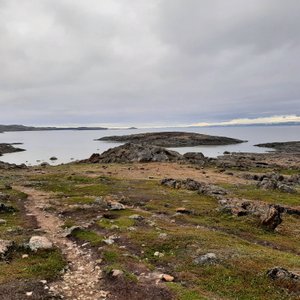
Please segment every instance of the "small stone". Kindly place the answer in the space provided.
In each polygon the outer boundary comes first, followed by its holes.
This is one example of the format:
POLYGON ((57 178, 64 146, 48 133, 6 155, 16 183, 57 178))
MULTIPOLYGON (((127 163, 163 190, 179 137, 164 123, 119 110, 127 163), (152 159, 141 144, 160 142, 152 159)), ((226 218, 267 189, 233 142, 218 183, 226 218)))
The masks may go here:
POLYGON ((25 259, 29 257, 29 255, 27 254, 23 254, 22 257, 22 259, 25 259))
POLYGON ((124 272, 120 270, 116 269, 114 269, 114 271, 113 269, 111 273, 112 277, 118 277, 122 275, 123 275, 124 272))
POLYGON ((174 277, 170 275, 166 274, 162 274, 161 277, 162 280, 166 282, 173 282, 174 281, 174 277))
POLYGON ((7 221, 3 219, 0 219, 0 225, 3 225, 7 223, 7 221))
POLYGON ((140 215, 136 214, 129 216, 129 219, 131 219, 140 221, 144 219, 144 217, 140 215))
POLYGON ((109 238, 102 241, 108 245, 110 245, 114 244, 114 240, 111 238, 109 238))
POLYGON ((160 258, 164 256, 164 254, 160 252, 156 251, 154 254, 154 256, 155 256, 160 258))
POLYGON ((31 292, 26 292, 26 296, 29 297, 31 297, 33 294, 32 290, 31 292))

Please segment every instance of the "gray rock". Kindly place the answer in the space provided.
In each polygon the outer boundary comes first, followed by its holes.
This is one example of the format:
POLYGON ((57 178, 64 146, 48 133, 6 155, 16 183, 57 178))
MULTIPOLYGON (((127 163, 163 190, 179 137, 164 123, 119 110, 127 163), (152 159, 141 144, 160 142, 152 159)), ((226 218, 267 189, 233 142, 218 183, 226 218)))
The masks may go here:
POLYGON ((218 261, 218 259, 215 253, 207 253, 207 254, 197 257, 194 261, 194 263, 199 265, 212 264, 216 264, 218 261))
POLYGON ((53 248, 53 245, 51 241, 49 241, 49 239, 43 236, 33 236, 32 238, 31 236, 29 243, 29 247, 32 251, 36 251, 40 249, 49 249, 53 248))
POLYGON ((13 249, 14 245, 15 244, 11 241, 7 240, 1 240, 0 238, 0 260, 5 258, 9 252, 13 249))
POLYGON ((140 221, 144 220, 144 217, 140 215, 136 214, 129 216, 129 219, 131 219, 135 220, 140 221))
POLYGON ((125 210, 125 206, 122 204, 116 201, 112 201, 114 202, 109 202, 108 205, 109 210, 125 210))

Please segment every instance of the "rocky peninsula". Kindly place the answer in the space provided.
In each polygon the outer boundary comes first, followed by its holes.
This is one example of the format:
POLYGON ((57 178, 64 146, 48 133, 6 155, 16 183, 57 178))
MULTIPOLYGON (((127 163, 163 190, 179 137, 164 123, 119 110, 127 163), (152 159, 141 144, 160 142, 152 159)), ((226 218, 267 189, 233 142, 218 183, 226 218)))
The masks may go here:
POLYGON ((291 141, 289 142, 282 142, 264 143, 255 145, 255 146, 260 147, 272 148, 273 149, 277 151, 283 152, 294 153, 292 152, 299 153, 300 151, 300 141, 291 141))
POLYGON ((151 133, 144 133, 128 135, 118 136, 108 136, 97 139, 100 141, 126 142, 141 144, 146 144, 158 146, 163 147, 188 147, 204 145, 227 145, 241 143, 245 141, 237 139, 227 137, 213 136, 202 134, 186 132, 153 132, 151 133))
POLYGON ((2 154, 11 153, 25 151, 25 149, 17 148, 13 146, 16 144, 0 143, 0 156, 4 155, 2 154))

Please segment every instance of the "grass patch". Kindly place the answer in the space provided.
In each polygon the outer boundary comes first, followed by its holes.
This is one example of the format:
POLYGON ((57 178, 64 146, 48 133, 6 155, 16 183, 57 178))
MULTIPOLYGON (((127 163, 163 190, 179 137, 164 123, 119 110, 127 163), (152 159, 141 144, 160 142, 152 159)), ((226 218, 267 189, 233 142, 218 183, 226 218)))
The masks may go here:
POLYGON ((83 242, 88 242, 93 246, 95 246, 100 245, 103 239, 103 237, 96 233, 97 232, 86 230, 74 230, 76 231, 72 234, 74 238, 75 238, 83 242))

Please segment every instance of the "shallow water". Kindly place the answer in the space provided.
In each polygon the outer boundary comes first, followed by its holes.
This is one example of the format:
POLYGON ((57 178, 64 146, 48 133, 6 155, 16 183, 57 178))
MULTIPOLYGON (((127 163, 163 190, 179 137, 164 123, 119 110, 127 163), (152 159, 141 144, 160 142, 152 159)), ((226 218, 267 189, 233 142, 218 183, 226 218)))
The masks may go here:
POLYGON ((202 152, 205 156, 214 157, 221 155, 224 151, 237 152, 260 152, 271 151, 269 149, 254 147, 255 144, 268 142, 300 140, 300 126, 256 126, 254 127, 221 127, 199 128, 163 128, 147 129, 125 130, 101 130, 97 131, 93 130, 89 131, 51 131, 29 132, 8 132, 0 134, 0 143, 7 143, 20 142, 24 144, 16 147, 26 148, 25 152, 12 153, 3 155, 0 160, 11 163, 25 163, 29 165, 36 165, 42 162, 47 162, 54 164, 66 163, 75 160, 88 158, 93 153, 100 153, 112 147, 120 145, 120 143, 93 140, 104 136, 113 135, 119 135, 158 131, 184 131, 231 137, 249 141, 241 144, 221 146, 204 146, 177 148, 171 148, 181 153, 190 152, 202 152), (53 156, 57 157, 58 161, 52 162, 48 159, 53 156))

